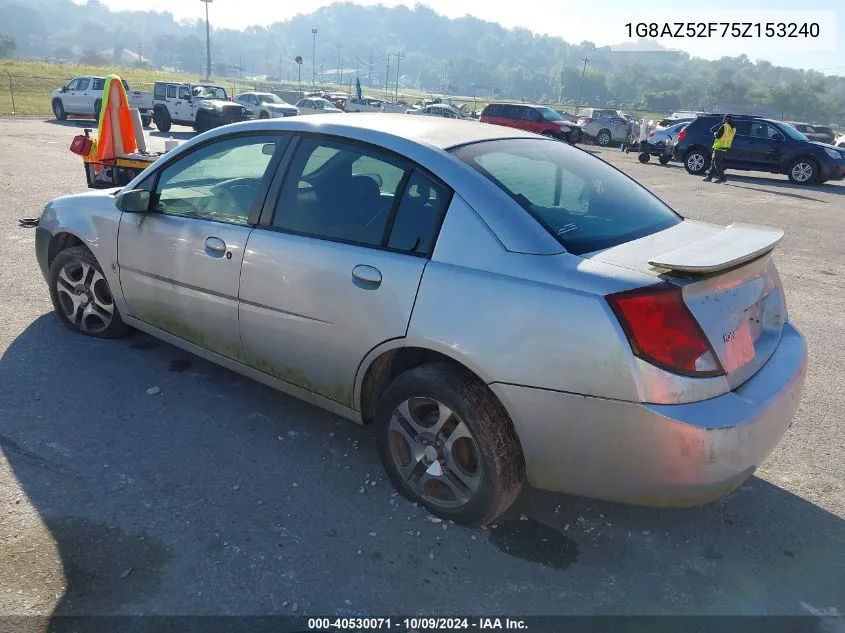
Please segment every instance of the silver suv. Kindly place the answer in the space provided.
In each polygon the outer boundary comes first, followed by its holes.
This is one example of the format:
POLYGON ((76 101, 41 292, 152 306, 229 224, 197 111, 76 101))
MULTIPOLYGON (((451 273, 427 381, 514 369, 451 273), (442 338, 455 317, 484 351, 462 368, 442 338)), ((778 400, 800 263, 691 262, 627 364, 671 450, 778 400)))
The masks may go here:
POLYGON ((621 143, 626 142, 630 135, 632 127, 630 122, 623 113, 617 110, 590 108, 584 108, 578 115, 578 124, 581 128, 583 136, 593 139, 599 146, 609 146, 612 142, 621 143))

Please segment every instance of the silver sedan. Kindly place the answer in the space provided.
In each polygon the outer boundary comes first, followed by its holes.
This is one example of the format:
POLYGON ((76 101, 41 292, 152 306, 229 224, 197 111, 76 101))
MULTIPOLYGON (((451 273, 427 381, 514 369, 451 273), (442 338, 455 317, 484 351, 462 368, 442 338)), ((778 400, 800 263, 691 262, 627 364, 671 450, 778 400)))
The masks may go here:
POLYGON ((57 314, 66 327, 93 337, 113 338, 142 331, 359 423, 376 425, 380 457, 396 489, 443 518, 474 525, 491 522, 511 505, 526 481, 538 488, 648 505, 695 505, 721 496, 751 476, 789 427, 801 396, 807 359, 804 338, 788 321, 783 289, 771 254, 783 232, 756 226, 719 226, 686 220, 637 183, 596 157, 562 143, 511 128, 420 116, 361 114, 267 120, 229 125, 201 134, 163 157, 122 189, 56 198, 45 207, 37 230, 36 254, 57 314))

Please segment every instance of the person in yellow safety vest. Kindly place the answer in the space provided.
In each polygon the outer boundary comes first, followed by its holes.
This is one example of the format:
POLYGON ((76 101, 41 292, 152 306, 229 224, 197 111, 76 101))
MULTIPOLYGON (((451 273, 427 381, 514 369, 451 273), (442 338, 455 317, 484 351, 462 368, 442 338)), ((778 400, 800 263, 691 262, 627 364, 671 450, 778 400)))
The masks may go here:
POLYGON ((726 182, 724 163, 725 154, 731 147, 736 131, 731 114, 726 114, 720 127, 714 134, 715 140, 712 147, 713 151, 710 168, 707 172, 703 180, 707 182, 711 181, 713 176, 716 175, 715 183, 722 183, 726 182))

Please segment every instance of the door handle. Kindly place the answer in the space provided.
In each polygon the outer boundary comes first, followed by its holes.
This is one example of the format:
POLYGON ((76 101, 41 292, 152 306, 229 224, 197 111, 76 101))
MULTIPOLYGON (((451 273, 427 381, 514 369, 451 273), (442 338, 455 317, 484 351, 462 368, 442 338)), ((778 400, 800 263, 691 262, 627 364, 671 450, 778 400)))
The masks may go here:
POLYGON ((354 267, 352 272, 353 278, 370 286, 379 286, 382 281, 382 276, 380 271, 372 266, 364 265, 358 265, 354 267))
POLYGON ((216 256, 221 256, 225 253, 226 249, 226 245, 224 241, 218 237, 211 236, 213 237, 208 237, 205 241, 205 246, 207 251, 216 256))

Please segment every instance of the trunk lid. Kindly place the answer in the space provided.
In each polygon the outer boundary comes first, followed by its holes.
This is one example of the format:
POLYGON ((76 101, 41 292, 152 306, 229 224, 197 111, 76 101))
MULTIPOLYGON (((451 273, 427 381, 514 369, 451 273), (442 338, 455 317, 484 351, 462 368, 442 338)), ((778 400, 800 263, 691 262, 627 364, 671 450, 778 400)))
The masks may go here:
POLYGON ((735 389, 755 374, 776 350, 787 315, 782 285, 770 253, 784 235, 782 231, 765 227, 736 224, 725 227, 694 221, 686 220, 674 227, 634 241, 583 256, 590 259, 643 272, 681 287, 685 303, 699 324, 726 372, 730 388, 735 389))

